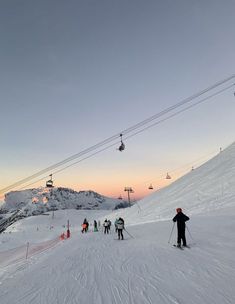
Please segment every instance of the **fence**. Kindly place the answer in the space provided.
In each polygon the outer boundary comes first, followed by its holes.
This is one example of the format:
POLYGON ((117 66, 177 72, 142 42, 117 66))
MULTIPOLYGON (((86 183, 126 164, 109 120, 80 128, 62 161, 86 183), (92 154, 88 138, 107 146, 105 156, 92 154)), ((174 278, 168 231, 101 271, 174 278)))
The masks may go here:
POLYGON ((55 246, 60 242, 60 237, 57 237, 57 238, 39 243, 35 244, 28 243, 22 246, 4 251, 0 253, 0 267, 4 267, 23 261, 28 258, 54 247, 55 246))

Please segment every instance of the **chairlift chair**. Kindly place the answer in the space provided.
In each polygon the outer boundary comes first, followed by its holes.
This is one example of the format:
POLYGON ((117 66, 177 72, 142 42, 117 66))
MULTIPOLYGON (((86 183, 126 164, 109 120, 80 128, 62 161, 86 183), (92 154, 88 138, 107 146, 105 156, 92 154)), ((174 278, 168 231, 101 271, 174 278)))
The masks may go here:
POLYGON ((120 134, 121 142, 121 144, 118 149, 121 153, 125 148, 125 146, 122 140, 122 134, 120 134))
POLYGON ((52 174, 48 175, 50 176, 50 181, 49 179, 46 183, 46 187, 50 188, 54 187, 53 186, 52 174))
POLYGON ((154 189, 153 188, 152 184, 149 184, 151 185, 147 188, 150 190, 154 189))
POLYGON ((167 172, 166 179, 171 179, 171 177, 167 172))

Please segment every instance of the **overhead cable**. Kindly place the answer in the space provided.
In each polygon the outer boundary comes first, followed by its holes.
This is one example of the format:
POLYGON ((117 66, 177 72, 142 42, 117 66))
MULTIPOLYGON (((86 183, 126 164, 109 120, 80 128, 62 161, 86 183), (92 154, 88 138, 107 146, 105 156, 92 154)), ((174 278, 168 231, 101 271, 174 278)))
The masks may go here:
MULTIPOLYGON (((18 181, 0 190, 0 194, 2 194, 9 190, 13 189, 34 179, 48 172, 50 172, 59 167, 76 159, 94 151, 116 140, 120 137, 120 134, 125 135, 135 131, 137 132, 125 137, 125 139, 132 137, 144 131, 149 128, 154 126, 182 112, 222 92, 231 88, 234 84, 227 87, 215 93, 210 96, 203 99, 167 117, 148 126, 147 125, 159 118, 178 108, 191 102, 195 99, 222 85, 235 78, 235 74, 231 76, 222 80, 203 90, 185 99, 174 105, 169 107, 158 113, 130 127, 90 147, 67 158, 63 160, 44 169, 39 171, 32 175, 18 181), (137 130, 144 126, 146 126, 140 130, 137 130)), ((103 149, 95 153, 96 154, 104 150, 103 149)), ((115 145, 113 143, 111 146, 115 145)))

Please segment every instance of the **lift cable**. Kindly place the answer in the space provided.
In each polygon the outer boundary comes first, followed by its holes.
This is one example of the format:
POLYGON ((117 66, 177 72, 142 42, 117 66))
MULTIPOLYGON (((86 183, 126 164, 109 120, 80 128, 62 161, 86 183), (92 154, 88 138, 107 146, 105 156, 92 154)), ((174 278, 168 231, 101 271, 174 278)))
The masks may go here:
MULTIPOLYGON (((213 97, 227 90, 233 86, 234 85, 231 85, 215 93, 210 95, 203 99, 198 101, 195 103, 183 109, 178 111, 173 114, 168 116, 161 120, 149 126, 148 126, 141 130, 133 134, 126 137, 125 140, 126 140, 156 125, 166 121, 166 120, 170 119, 175 116, 180 114, 185 111, 199 104, 204 102, 213 97)), ((91 154, 86 157, 85 157, 62 168, 56 171, 53 171, 53 175, 57 174, 75 165, 104 151, 112 147, 117 145, 119 142, 117 141, 110 145, 106 146, 106 147, 91 154)), ((44 176, 43 178, 38 179, 35 181, 19 189, 19 190, 23 189, 40 181, 45 180, 45 178, 48 176, 44 176)), ((176 170, 171 170, 171 172, 175 171, 176 170)))
MULTIPOLYGON (((220 81, 209 87, 193 95, 170 107, 138 123, 131 127, 96 144, 88 148, 65 159, 42 170, 41 170, 34 174, 18 181, 0 190, 0 194, 21 185, 42 175, 45 173, 50 172, 55 169, 78 158, 103 146, 106 145, 120 137, 120 133, 124 135, 134 131, 145 125, 146 125, 160 117, 188 103, 202 95, 229 81, 235 77, 235 75, 233 75, 221 81, 220 81)), ((177 113, 175 113, 170 116, 149 126, 148 126, 141 130, 125 138, 126 139, 131 137, 165 120, 177 115, 177 113)), ((234 84, 229 86, 214 94, 211 96, 214 96, 234 86, 234 84)), ((181 112, 195 105, 192 105, 182 110, 178 112, 181 112)), ((202 100, 204 101, 211 97, 210 96, 202 100)), ((197 104, 202 102, 200 100, 197 104)))

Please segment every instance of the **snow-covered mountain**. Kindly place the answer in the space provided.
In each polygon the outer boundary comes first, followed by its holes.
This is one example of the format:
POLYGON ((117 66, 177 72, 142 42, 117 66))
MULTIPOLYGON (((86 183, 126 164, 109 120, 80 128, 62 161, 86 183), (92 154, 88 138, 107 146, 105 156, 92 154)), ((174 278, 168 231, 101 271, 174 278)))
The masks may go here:
POLYGON ((50 211, 54 210, 69 209, 84 209, 88 210, 92 209, 99 210, 103 210, 105 209, 112 210, 119 207, 122 202, 122 206, 127 206, 128 204, 122 200, 110 198, 101 195, 93 191, 80 191, 78 192, 71 189, 59 187, 57 188, 44 188, 38 188, 19 191, 11 191, 5 195, 5 204, 2 205, 2 209, 7 211, 22 210, 21 214, 22 213, 27 216, 41 214, 50 211))

